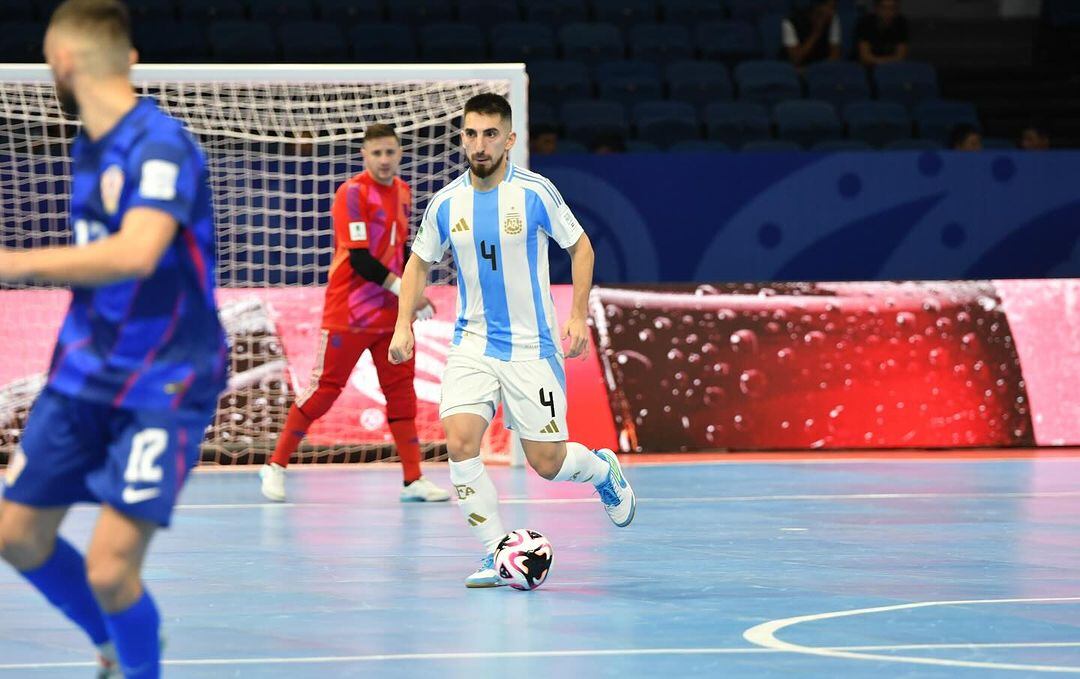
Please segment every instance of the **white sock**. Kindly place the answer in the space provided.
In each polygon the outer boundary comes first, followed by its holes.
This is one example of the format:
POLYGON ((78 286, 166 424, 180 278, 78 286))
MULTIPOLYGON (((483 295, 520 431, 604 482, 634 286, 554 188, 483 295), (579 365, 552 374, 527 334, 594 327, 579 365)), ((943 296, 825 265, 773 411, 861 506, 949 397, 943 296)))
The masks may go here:
POLYGON ((582 444, 574 442, 566 442, 566 455, 562 467, 553 480, 558 481, 567 481, 583 483, 589 482, 595 485, 600 483, 606 479, 609 469, 609 464, 582 444))
POLYGON ((483 544, 488 554, 493 553, 498 543, 506 533, 498 509, 498 498, 497 491, 484 466, 480 456, 461 462, 450 461, 450 478, 456 489, 459 499, 459 506, 474 534, 483 544))

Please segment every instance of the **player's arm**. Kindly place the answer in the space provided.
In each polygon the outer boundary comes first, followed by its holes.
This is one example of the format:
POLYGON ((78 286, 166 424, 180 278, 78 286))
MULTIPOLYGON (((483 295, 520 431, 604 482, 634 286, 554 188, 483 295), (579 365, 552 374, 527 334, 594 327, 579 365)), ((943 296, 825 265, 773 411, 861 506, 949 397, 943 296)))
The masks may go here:
POLYGON ((408 360, 413 356, 414 342, 412 330, 412 318, 421 299, 427 282, 431 264, 412 252, 400 279, 400 291, 397 320, 389 351, 389 359, 394 365, 408 360))
POLYGON ((154 272, 160 259, 175 237, 178 226, 174 217, 164 211, 147 207, 134 207, 126 211, 118 233, 82 246, 61 246, 27 250, 12 250, 0 249, 0 281, 29 281, 59 285, 98 286, 131 279, 148 277, 154 272))
POLYGON ((411 252, 400 280, 398 316, 388 353, 388 357, 391 363, 398 364, 409 360, 413 356, 414 342, 411 324, 414 312, 422 297, 431 266, 441 260, 449 246, 449 234, 445 216, 438 216, 445 201, 435 206, 429 203, 411 247, 411 252))
POLYGON ((582 233, 575 243, 567 249, 572 261, 573 298, 570 317, 563 328, 562 337, 569 340, 568 359, 579 356, 586 357, 588 350, 588 332, 587 321, 588 299, 592 284, 594 260, 594 252, 588 234, 582 233))

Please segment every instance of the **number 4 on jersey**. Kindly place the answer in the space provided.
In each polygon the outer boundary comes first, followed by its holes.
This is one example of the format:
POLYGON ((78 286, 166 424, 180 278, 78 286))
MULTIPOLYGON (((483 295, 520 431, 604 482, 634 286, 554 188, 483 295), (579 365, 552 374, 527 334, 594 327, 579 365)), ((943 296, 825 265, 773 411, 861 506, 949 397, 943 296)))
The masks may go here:
POLYGON ((490 261, 491 267, 493 271, 497 271, 497 253, 494 243, 489 247, 485 240, 482 240, 480 246, 482 257, 490 261))

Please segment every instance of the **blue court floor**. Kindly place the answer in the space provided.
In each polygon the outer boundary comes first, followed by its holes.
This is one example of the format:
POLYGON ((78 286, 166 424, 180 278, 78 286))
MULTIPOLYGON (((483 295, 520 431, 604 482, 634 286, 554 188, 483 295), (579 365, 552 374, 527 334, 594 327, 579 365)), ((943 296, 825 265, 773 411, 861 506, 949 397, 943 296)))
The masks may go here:
MULTIPOLYGON (((899 459, 646 464, 626 467, 640 499, 636 521, 627 530, 613 527, 588 487, 548 483, 526 471, 492 467, 492 474, 503 496, 506 528, 530 527, 546 533, 556 548, 552 574, 536 592, 465 589, 462 581, 480 554, 455 505, 400 505, 397 466, 292 468, 289 505, 263 502, 254 470, 196 472, 185 493, 173 529, 155 539, 146 578, 161 607, 168 639, 166 677, 589 677, 998 677, 1080 673, 1080 457, 1063 455, 1024 459, 899 459)), ((92 677, 90 649, 80 635, 6 567, 0 569, 0 676, 92 677)), ((90 507, 73 510, 63 530, 76 544, 84 545, 96 513, 90 507)), ((446 466, 430 465, 427 475, 448 486, 446 466)))

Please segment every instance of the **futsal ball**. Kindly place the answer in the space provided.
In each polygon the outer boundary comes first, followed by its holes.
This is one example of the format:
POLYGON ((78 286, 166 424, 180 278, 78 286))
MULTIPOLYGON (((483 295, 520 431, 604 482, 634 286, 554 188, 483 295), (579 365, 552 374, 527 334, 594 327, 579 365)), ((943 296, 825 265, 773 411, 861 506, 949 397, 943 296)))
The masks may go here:
POLYGON ((495 550, 494 561, 495 567, 500 576, 510 587, 520 590, 531 590, 540 586, 548 575, 553 559, 553 548, 548 539, 539 532, 527 529, 517 529, 502 537, 495 550))

